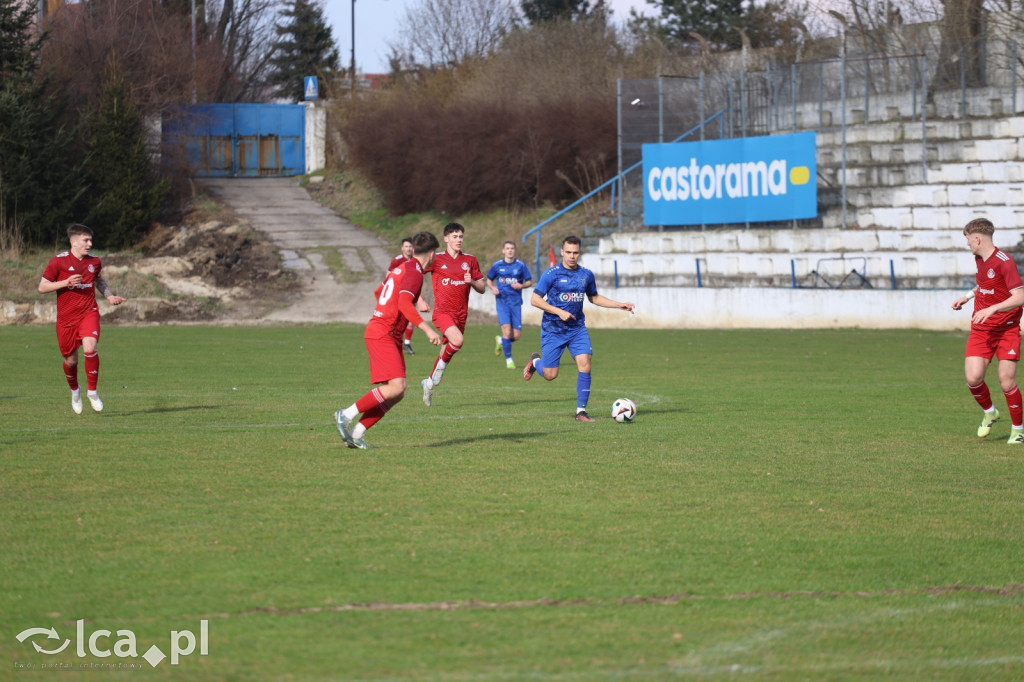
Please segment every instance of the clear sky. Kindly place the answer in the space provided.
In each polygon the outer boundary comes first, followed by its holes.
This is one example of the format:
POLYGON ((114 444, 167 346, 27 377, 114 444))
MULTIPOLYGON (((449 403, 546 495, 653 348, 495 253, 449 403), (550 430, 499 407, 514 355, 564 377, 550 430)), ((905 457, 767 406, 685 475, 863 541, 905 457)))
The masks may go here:
MULTIPOLYGON (((366 73, 384 73, 388 71, 387 57, 389 53, 388 43, 397 40, 396 25, 409 7, 415 7, 420 0, 324 0, 325 19, 331 27, 334 38, 339 50, 340 64, 346 69, 351 61, 353 7, 355 16, 356 71, 366 73)), ((613 20, 622 21, 628 17, 630 8, 636 8, 640 13, 653 14, 652 8, 643 0, 609 0, 608 4, 613 11, 613 20)))

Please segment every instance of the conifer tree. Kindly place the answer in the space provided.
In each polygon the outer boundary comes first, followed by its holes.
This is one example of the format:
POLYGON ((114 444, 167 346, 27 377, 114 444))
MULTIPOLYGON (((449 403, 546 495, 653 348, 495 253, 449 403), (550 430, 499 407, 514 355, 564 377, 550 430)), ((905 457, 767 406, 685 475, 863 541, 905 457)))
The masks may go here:
POLYGON ((35 32, 33 3, 23 4, 17 0, 0 0, 0 186, 5 224, 20 226, 20 238, 28 243, 51 244, 56 242, 61 228, 72 220, 81 194, 81 172, 73 148, 74 132, 63 125, 66 103, 61 93, 50 93, 47 79, 37 75, 39 54, 45 35, 35 32))
POLYGON ((88 194, 90 210, 85 222, 97 231, 97 241, 109 248, 132 246, 143 236, 157 216, 168 187, 167 179, 156 178, 147 145, 146 131, 126 77, 115 65, 111 63, 98 108, 91 117, 87 138, 89 187, 88 194))
POLYGON ((305 76, 319 76, 323 91, 327 90, 329 76, 338 70, 339 55, 330 28, 326 23, 321 7, 310 0, 294 0, 293 5, 280 14, 289 21, 283 25, 279 24, 275 27, 278 39, 274 46, 274 54, 270 79, 276 87, 275 93, 280 97, 298 102, 304 98, 303 84, 305 76))

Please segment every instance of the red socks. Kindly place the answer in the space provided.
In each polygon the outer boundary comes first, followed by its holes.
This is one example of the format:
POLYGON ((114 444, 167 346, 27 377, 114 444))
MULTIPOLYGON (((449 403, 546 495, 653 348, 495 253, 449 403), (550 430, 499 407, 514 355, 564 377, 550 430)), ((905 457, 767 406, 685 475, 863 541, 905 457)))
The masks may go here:
POLYGON ((355 404, 356 408, 359 412, 364 414, 371 411, 374 408, 384 403, 385 399, 381 393, 379 388, 375 387, 361 398, 355 404))
POLYGON ((73 366, 69 366, 67 362, 63 362, 63 367, 66 379, 69 386, 72 391, 77 390, 79 387, 77 376, 77 364, 73 366))
POLYGON ((461 346, 455 346, 449 340, 445 345, 440 356, 441 360, 442 360, 446 363, 450 362, 453 356, 460 350, 461 350, 461 346))
POLYGON ((97 351, 91 354, 87 353, 84 354, 84 359, 87 378, 87 387, 89 391, 97 391, 98 375, 100 363, 97 351))
POLYGON ((975 399, 984 411, 991 409, 993 405, 988 387, 983 380, 978 386, 967 385, 975 399))
POLYGON ((1010 414, 1012 426, 1018 426, 1024 424, 1024 407, 1022 407, 1021 393, 1018 387, 1016 386, 1009 392, 1004 392, 1010 414))

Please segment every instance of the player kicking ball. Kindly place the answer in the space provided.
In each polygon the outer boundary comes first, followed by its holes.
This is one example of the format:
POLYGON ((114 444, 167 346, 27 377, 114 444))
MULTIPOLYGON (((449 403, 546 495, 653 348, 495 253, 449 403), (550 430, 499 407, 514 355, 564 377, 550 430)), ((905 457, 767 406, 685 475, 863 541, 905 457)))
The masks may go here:
POLYGON ((568 349, 578 368, 576 420, 583 422, 596 421, 586 411, 591 387, 591 373, 592 345, 585 323, 583 304, 585 298, 598 307, 622 309, 633 313, 635 305, 629 302, 623 303, 612 300, 598 293, 593 272, 578 265, 581 254, 581 240, 575 236, 567 236, 561 246, 561 264, 550 268, 542 274, 532 293, 531 304, 543 311, 541 330, 541 353, 533 353, 523 373, 524 380, 529 381, 537 371, 548 381, 553 381, 558 375, 561 356, 568 349))
POLYGON ((425 271, 432 261, 439 243, 431 232, 421 232, 412 237, 413 256, 390 271, 376 291, 377 305, 364 333, 364 340, 368 351, 372 389, 350 406, 335 413, 336 427, 349 448, 372 449, 364 439, 365 432, 378 423, 391 408, 403 399, 407 384, 405 362, 402 349, 404 333, 409 322, 422 330, 432 345, 441 345, 441 337, 419 314, 415 305, 420 296, 425 271), (355 422, 360 413, 363 417, 355 422))

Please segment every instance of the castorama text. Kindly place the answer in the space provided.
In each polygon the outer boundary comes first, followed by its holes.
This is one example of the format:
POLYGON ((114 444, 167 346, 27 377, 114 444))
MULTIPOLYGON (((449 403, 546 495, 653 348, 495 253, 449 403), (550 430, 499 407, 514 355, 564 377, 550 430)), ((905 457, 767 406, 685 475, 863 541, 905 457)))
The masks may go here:
POLYGON ((817 217, 816 172, 816 133, 808 133, 687 143, 643 144, 644 202, 644 225, 689 225, 786 220, 817 217))

